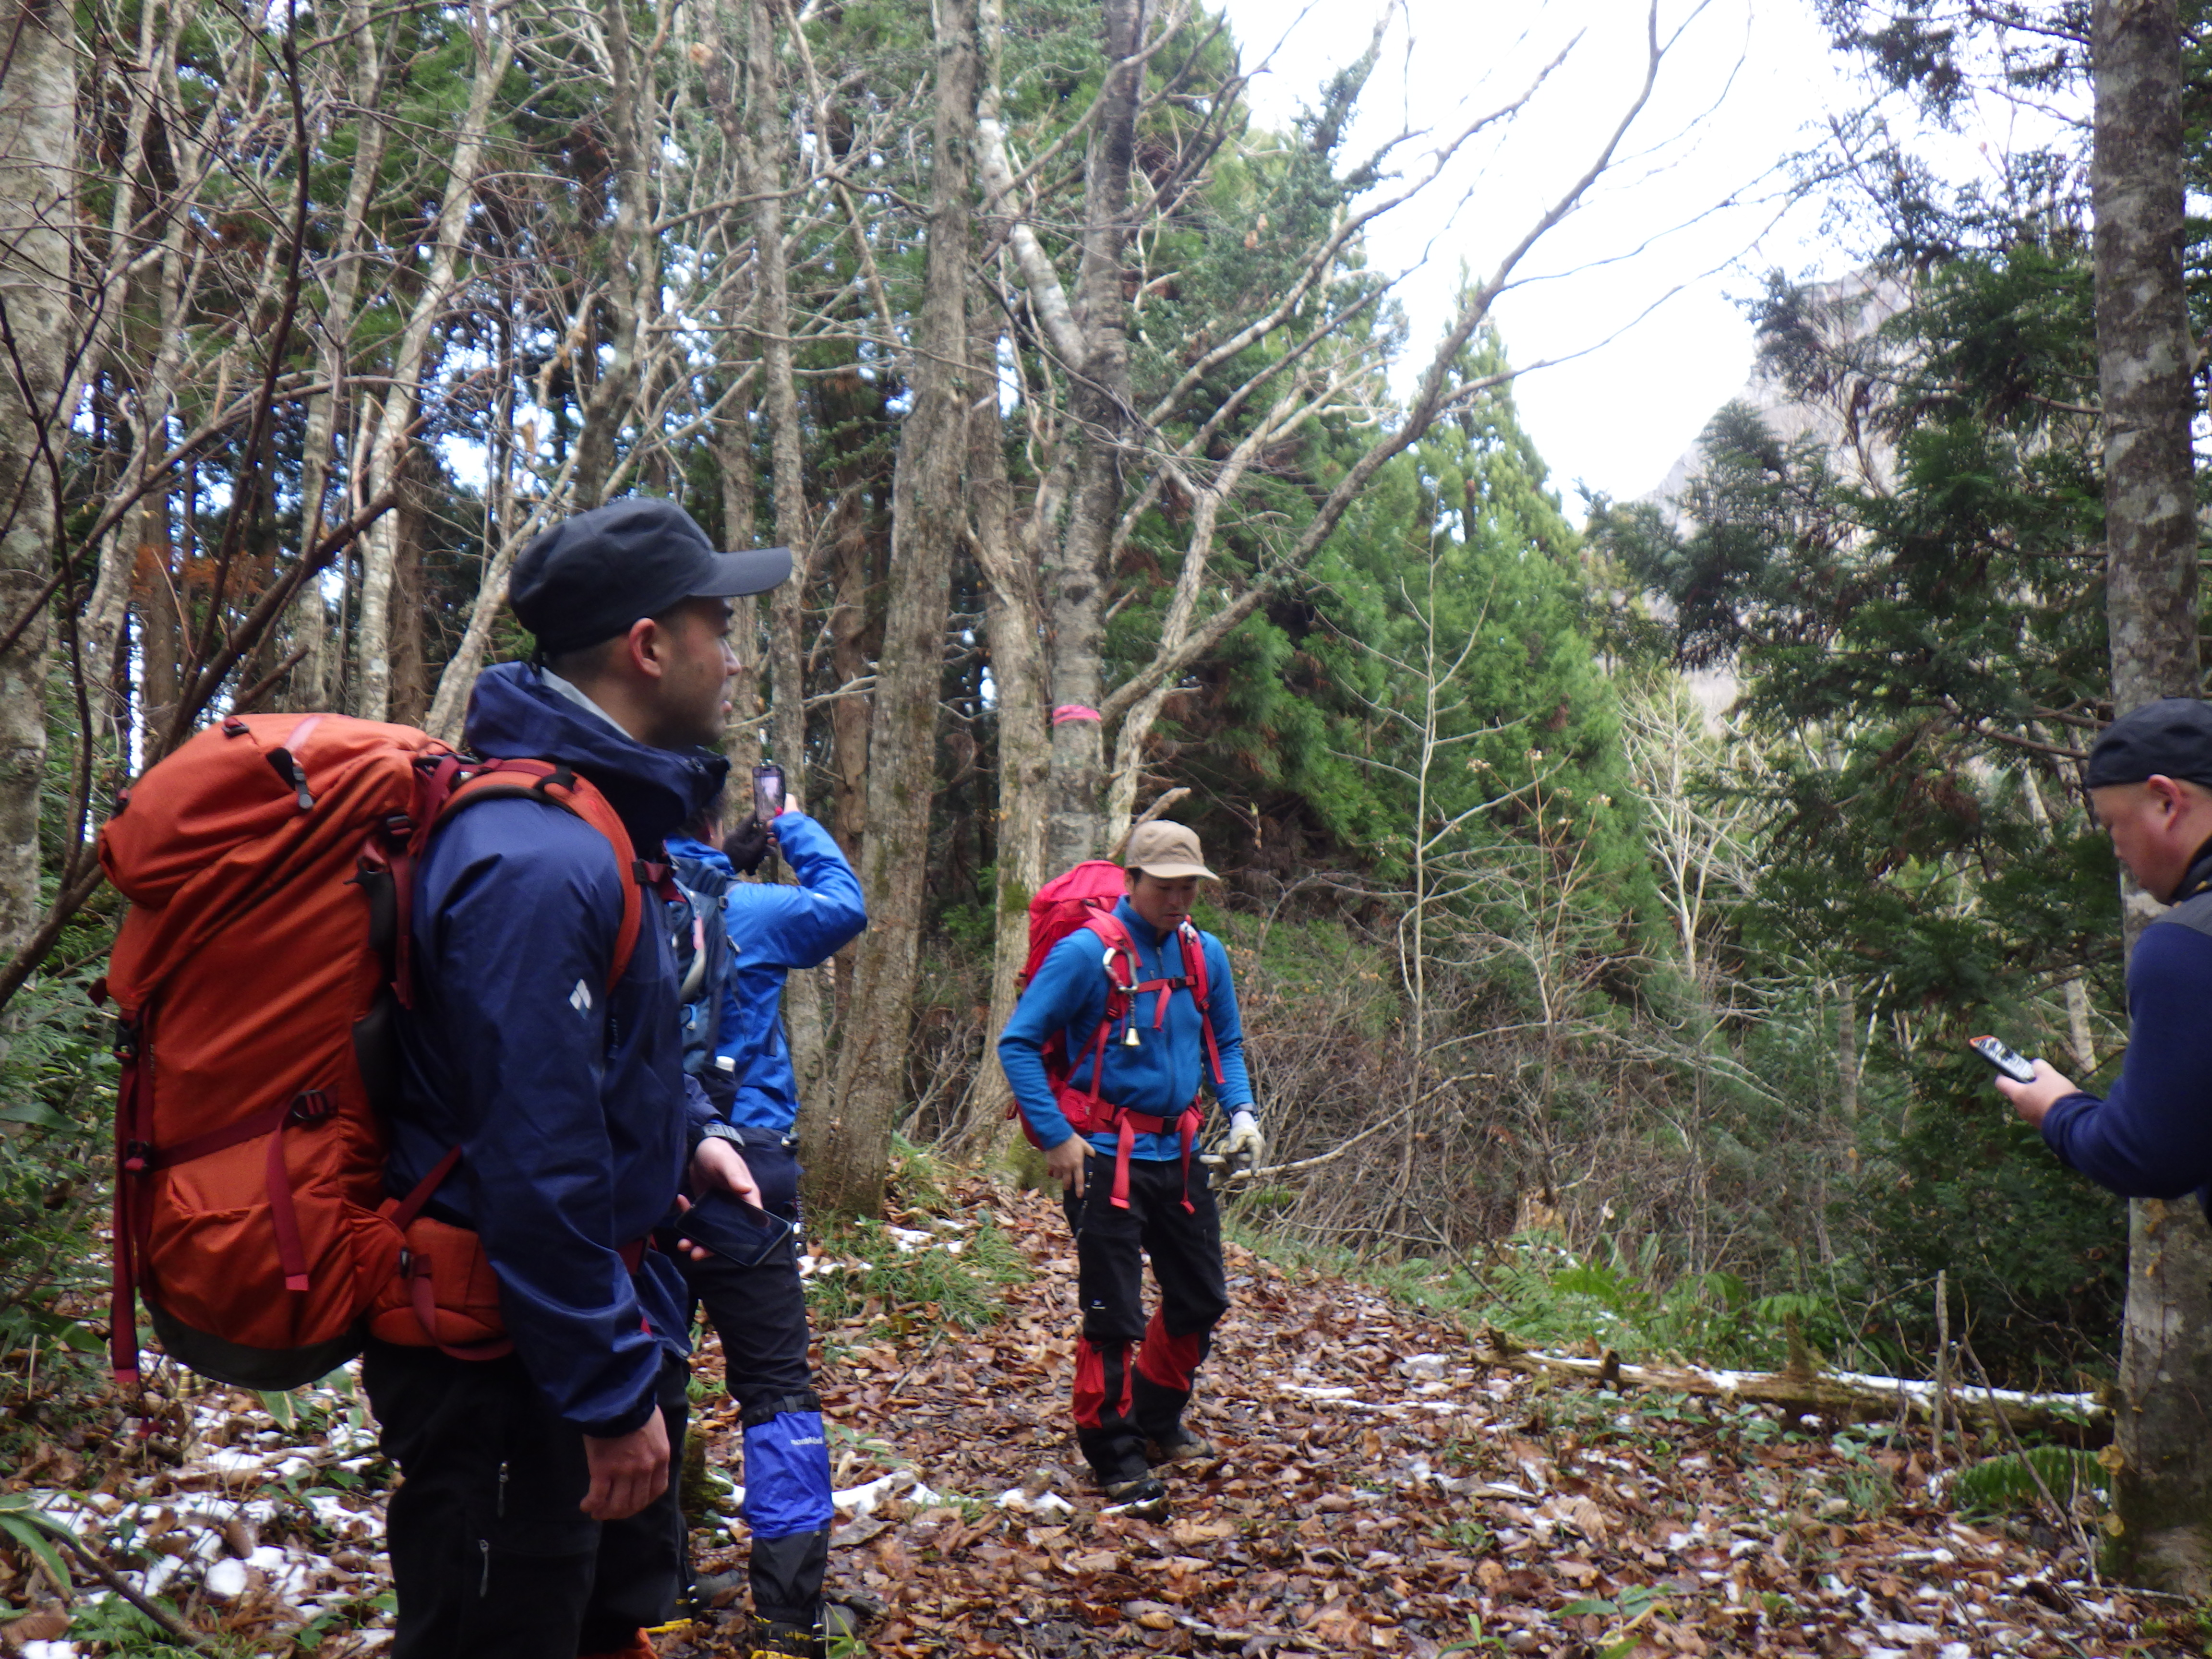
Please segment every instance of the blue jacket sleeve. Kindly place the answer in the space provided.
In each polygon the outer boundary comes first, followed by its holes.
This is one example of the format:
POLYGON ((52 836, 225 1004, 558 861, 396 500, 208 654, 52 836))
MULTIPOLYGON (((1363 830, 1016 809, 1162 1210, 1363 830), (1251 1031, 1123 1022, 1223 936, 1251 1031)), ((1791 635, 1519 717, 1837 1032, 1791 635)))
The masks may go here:
POLYGON ((1106 980, 1091 934, 1079 930, 1055 945, 1018 1000, 997 1043, 998 1055, 1019 1109, 1042 1146, 1049 1149, 1066 1140, 1074 1132, 1058 1106, 1044 1066, 1042 1046, 1046 1041, 1061 1042, 1066 1030, 1093 1030, 1105 1002, 1106 980))
POLYGON ((607 1037, 606 987, 623 880, 607 841, 588 825, 525 801, 475 806, 440 836, 428 876, 438 894, 432 939, 441 1018, 454 1059, 463 1161, 475 1191, 474 1220, 501 1283, 504 1321, 526 1370, 564 1418, 594 1436, 626 1434, 651 1415, 662 1358, 617 1246, 611 1170, 616 1164, 601 1092, 607 1037))
POLYGON ((867 919, 860 882, 831 834, 806 815, 787 811, 773 820, 779 848, 797 878, 798 885, 761 883, 744 887, 742 904, 725 905, 732 938, 744 966, 808 969, 821 963, 865 929, 867 919))
POLYGON ((2119 1079, 2106 1099, 2077 1093, 2055 1103, 2040 1129, 2047 1143, 2066 1164, 2122 1196, 2175 1199, 2212 1182, 2212 1047, 2204 1041, 2205 1012, 2212 1005, 2212 938, 2181 924, 2153 924, 2143 932, 2128 966, 2131 1032, 2119 1079))
POLYGON ((1244 1059, 1240 1012, 1225 949, 1218 939, 1209 933, 1203 938, 1208 979, 1208 1006, 1223 1076, 1221 1083, 1215 1086, 1210 1065, 1206 1071, 1206 1081, 1224 1115, 1240 1109, 1257 1109, 1244 1059))

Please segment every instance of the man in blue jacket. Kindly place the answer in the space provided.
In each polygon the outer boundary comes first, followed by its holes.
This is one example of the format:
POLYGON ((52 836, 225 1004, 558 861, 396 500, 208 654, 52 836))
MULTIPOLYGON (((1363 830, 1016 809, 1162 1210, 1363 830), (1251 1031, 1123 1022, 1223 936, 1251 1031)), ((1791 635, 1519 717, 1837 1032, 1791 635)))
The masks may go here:
MULTIPOLYGON (((727 1385, 741 1410, 745 1461, 744 1512, 750 1534, 749 1574, 756 1622, 750 1650, 756 1654, 819 1655, 824 1640, 824 1583, 832 1516, 830 1474, 820 1405, 808 1360, 810 1334, 793 1232, 785 1232, 765 1255, 747 1261, 712 1255, 684 1262, 685 1275, 721 1338, 727 1385)), ((796 884, 737 881, 726 854, 709 844, 717 826, 704 825, 707 839, 679 836, 668 843, 680 874, 722 890, 722 917, 732 951, 717 1017, 719 1055, 737 1087, 727 1113, 768 1211, 797 1226, 800 1170, 796 1159, 797 1083, 779 1007, 788 972, 818 966, 866 927, 860 882, 833 837, 787 799, 767 831, 792 871, 796 884)))
POLYGON ((476 1230, 497 1276, 511 1355, 488 1360, 371 1342, 362 1371, 387 1452, 404 1475, 387 1516, 398 1607, 396 1659, 573 1659, 580 1654, 650 1654, 643 1630, 668 1620, 678 1592, 683 1536, 672 1470, 680 1468, 688 1348, 684 1285, 672 1261, 637 1247, 674 1206, 680 1183, 756 1193, 742 1158, 681 1071, 673 967, 665 929, 643 927, 620 981, 608 984, 626 883, 646 879, 665 836, 719 788, 727 763, 711 751, 728 712, 730 597, 772 588, 789 573, 785 549, 721 554, 673 503, 633 497, 571 519, 533 540, 515 563, 509 595, 517 617, 537 635, 542 667, 501 664, 479 678, 466 716, 466 744, 486 757, 554 758, 595 785, 624 822, 640 861, 624 870, 605 837, 550 800, 492 799, 459 813, 436 835, 416 873, 411 921, 416 1006, 403 1027, 401 1095, 392 1115, 387 1190, 404 1194, 453 1148, 461 1156, 428 1206, 443 1221, 476 1230))
POLYGON ((1188 926, 1198 880, 1211 878, 1194 833, 1181 824, 1154 821, 1134 830, 1125 854, 1126 895, 1114 908, 1136 958, 1109 969, 1098 935, 1085 927, 1055 945, 1023 994, 997 1048, 1018 1104, 1065 1190, 1065 1208, 1076 1240, 1083 1321, 1073 1392, 1078 1442, 1110 1501, 1144 1511, 1164 1512, 1166 1491, 1150 1467, 1211 1457, 1213 1448, 1186 1431, 1182 1419, 1213 1328, 1228 1307, 1218 1214, 1205 1171, 1177 1122, 1188 1111, 1193 1133, 1202 1084, 1231 1119, 1230 1154, 1255 1159, 1262 1152, 1227 955, 1218 940, 1188 926), (1101 1048, 1097 1045, 1115 983, 1138 987, 1101 1048), (1046 1045, 1059 1045, 1073 1070, 1057 1098, 1044 1063, 1046 1045), (1198 1008, 1184 951, 1202 951, 1209 1006, 1198 1008), (1142 1266, 1149 1254, 1161 1304, 1146 1323, 1142 1309, 1142 1266), (1090 1116, 1092 1096, 1105 1103, 1084 1134, 1070 1125, 1069 1109, 1090 1116))
POLYGON ((2203 1036, 2208 1011, 2212 1011, 2212 708, 2195 698, 2167 698, 2146 704, 2112 723, 2093 745, 2084 775, 2094 811, 2111 836, 2117 854, 2147 894, 2173 907, 2142 930, 2127 966, 2130 1035, 2119 1079, 2106 1098, 2096 1099, 2041 1060, 2031 1083, 1997 1079, 1997 1086, 2064 1163, 2122 1196, 2172 1200, 2193 1192, 2212 1215, 2212 1056, 2203 1036))

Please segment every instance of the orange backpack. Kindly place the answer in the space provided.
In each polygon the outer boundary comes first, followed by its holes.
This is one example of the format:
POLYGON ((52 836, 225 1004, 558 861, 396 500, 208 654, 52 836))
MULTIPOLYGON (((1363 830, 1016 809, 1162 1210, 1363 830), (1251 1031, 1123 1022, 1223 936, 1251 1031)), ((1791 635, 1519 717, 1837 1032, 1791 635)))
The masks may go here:
POLYGON ((101 832, 100 854, 109 879, 132 902, 101 988, 118 1012, 112 1364, 120 1383, 137 1378, 137 1297, 170 1356, 215 1380, 264 1389, 289 1389, 325 1375, 359 1350, 364 1334, 486 1358, 504 1352, 495 1281, 474 1234, 419 1213, 459 1156, 450 1152, 404 1200, 386 1198, 384 1111, 398 1089, 397 1015, 410 1002, 410 919, 413 871, 434 830, 454 811, 486 799, 534 795, 570 811, 606 836, 628 880, 609 984, 624 972, 642 923, 641 885, 659 873, 638 861, 623 824, 591 783, 544 760, 477 760, 405 726, 313 714, 234 716, 197 734, 141 778, 101 832))

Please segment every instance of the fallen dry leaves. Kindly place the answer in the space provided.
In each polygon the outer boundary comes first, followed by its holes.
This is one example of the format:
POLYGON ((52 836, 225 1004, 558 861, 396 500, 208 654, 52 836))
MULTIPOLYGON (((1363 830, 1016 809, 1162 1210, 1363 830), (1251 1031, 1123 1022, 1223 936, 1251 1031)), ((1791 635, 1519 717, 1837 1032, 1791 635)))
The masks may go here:
MULTIPOLYGON (((1804 1427, 1790 1440, 1773 1413, 1683 1402, 1627 1402, 1482 1367, 1464 1333, 1354 1284, 1292 1273, 1231 1246, 1232 1311, 1218 1332, 1192 1422, 1223 1454, 1210 1469, 1169 1471, 1173 1514, 1157 1522, 1103 1512, 1068 1435, 1066 1403, 1076 1311, 1073 1253, 1057 1206, 1043 1196, 972 1185, 959 1194, 972 1217, 988 1213, 1026 1255, 1033 1279, 1008 1291, 1006 1318, 979 1334, 945 1330, 911 1308, 891 1336, 879 1318, 819 1332, 841 1489, 904 1465, 919 1484, 839 1530, 832 1577, 884 1606, 866 1638, 870 1655, 1086 1656, 1130 1652, 1595 1655, 1759 1653, 1934 1659, 2184 1651, 2142 1633, 2159 1605, 2067 1580, 2080 1559, 1959 1521, 1931 1498, 1925 1438, 1889 1448, 1804 1427)), ((694 1659, 737 1651, 733 1625, 702 1626, 663 1653, 694 1659)), ((705 1432, 728 1440, 727 1414, 708 1413, 705 1432)))
MULTIPOLYGON (((993 1218, 1027 1259, 1031 1281, 1006 1290, 1003 1317, 978 1334, 950 1328, 927 1306, 875 1307, 817 1334, 842 1508, 832 1583, 881 1605, 865 1644, 870 1656, 1020 1656, 1060 1659, 1123 1653, 1633 1656, 1794 1653, 1854 1659, 2046 1658, 2192 1650, 2156 1632, 2172 1604, 2080 1583, 2081 1559, 2057 1540, 1964 1523, 1943 1505, 1927 1440, 1782 1422, 1771 1409, 1672 1398, 1630 1401, 1485 1366, 1464 1332, 1352 1283, 1291 1272, 1231 1247, 1232 1306, 1203 1375, 1193 1425, 1221 1448, 1215 1465, 1170 1472, 1173 1513, 1157 1522, 1103 1512, 1068 1435, 1066 1401, 1076 1314, 1073 1252, 1054 1203, 975 1182, 957 1191, 954 1222, 993 1218)), ((106 1467, 93 1492, 65 1448, 4 1481, 101 1551, 128 1582, 181 1606, 195 1629, 246 1638, 256 1652, 296 1652, 312 1628, 320 1659, 374 1654, 389 1644, 379 1468, 357 1402, 344 1389, 309 1397, 297 1423, 280 1427, 250 1395, 174 1390, 160 1419, 137 1424, 140 1455, 106 1467)), ((0 1546, 0 1654, 79 1659, 103 1651, 94 1586, 60 1598, 27 1555, 0 1546)), ((659 1639, 663 1659, 717 1659, 742 1651, 734 1613, 659 1639)), ((736 1414, 718 1401, 694 1419, 718 1467, 737 1458, 736 1414)), ((702 1570, 742 1564, 743 1523, 694 1534, 702 1570)), ((911 1215, 913 1248, 945 1248, 959 1234, 911 1215)))

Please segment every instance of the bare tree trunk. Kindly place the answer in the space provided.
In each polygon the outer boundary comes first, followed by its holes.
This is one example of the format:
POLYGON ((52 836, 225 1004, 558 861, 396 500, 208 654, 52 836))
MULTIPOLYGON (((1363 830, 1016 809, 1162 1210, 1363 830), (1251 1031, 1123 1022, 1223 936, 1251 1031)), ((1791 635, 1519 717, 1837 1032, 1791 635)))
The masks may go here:
MULTIPOLYGON (((2116 714, 2164 696, 2200 696, 2193 476, 2189 433, 2191 351, 2183 283, 2182 40, 2175 0, 2098 0, 2094 10, 2095 289, 2100 392, 2106 424, 2107 617, 2116 714)), ((2131 1203, 2130 1272, 2117 1427, 2117 1558, 2131 1579, 2197 1599, 2212 1591, 2212 1232, 2197 1206, 2144 1200, 2131 1203)), ((2142 892, 2123 891, 2129 945, 2157 908, 2142 892)))
MULTIPOLYGON (((1029 903, 1046 879, 1046 815, 1051 760, 1043 659, 1043 623, 1035 571, 1011 525, 1012 501, 1000 422, 987 409, 970 422, 969 499, 976 560, 984 575, 986 613, 997 723, 998 784, 994 911, 994 949, 989 1032, 994 1037, 1012 1015, 1027 952, 1029 903)), ((998 1066, 994 1042, 985 1045, 992 1086, 981 1090, 965 1137, 979 1150, 1017 1142, 1004 1111, 1012 1091, 998 1066)), ((979 388, 995 386, 1001 325, 996 309, 979 305, 969 361, 971 382, 979 388)))
POLYGON ((1141 42, 1146 13, 1142 0, 1103 0, 1103 49, 1109 65, 1087 158, 1084 240, 1074 295, 1075 315, 1087 353, 1073 378, 1070 410, 1081 438, 1068 518, 1047 584, 1052 614, 1051 684, 1061 710, 1054 716, 1048 862, 1063 869, 1101 851, 1104 844, 1105 729, 1096 712, 1104 700, 1103 641, 1109 584, 1108 553, 1121 501, 1123 453, 1131 398, 1121 266, 1128 234, 1129 180, 1144 66, 1133 60, 1141 42))
POLYGON ((46 695, 51 629, 39 597, 56 565, 60 452, 70 419, 57 405, 66 381, 66 357, 76 331, 71 294, 76 82, 72 11, 58 0, 18 0, 0 15, 0 318, 4 318, 6 349, 0 362, 0 617, 8 625, 38 610, 0 660, 0 954, 23 946, 40 915, 40 817, 47 751, 46 695))
POLYGON ((392 614, 389 628, 390 698, 387 718, 399 724, 419 725, 427 714, 429 696, 425 652, 423 560, 431 525, 430 507, 444 483, 441 471, 428 448, 411 445, 403 463, 400 498, 390 517, 396 526, 392 614))
POLYGON ((971 207, 978 67, 975 0, 939 0, 933 145, 924 289, 915 327, 911 410, 902 424, 894 489, 894 552, 871 737, 867 826, 859 873, 871 921, 855 963, 850 1017, 840 1044, 836 1112, 811 1170, 817 1193, 845 1213, 873 1214, 880 1208, 894 1119, 902 1095, 922 916, 952 555, 963 527, 963 483, 969 416, 966 289, 971 276, 971 207))
MULTIPOLYGON (((868 672, 870 540, 864 507, 857 492, 839 500, 824 526, 823 541, 831 590, 829 628, 830 663, 836 684, 848 686, 868 672)), ((867 829, 866 805, 872 698, 847 696, 831 705, 827 714, 831 738, 832 830, 849 858, 859 859, 867 829)))
POLYGON ((1855 1126, 1858 1118, 1861 1071, 1856 1018, 1856 1000, 1849 983, 1840 985, 1838 1006, 1837 1060, 1838 1077, 1838 1113, 1846 1126, 1855 1126))
MULTIPOLYGON (((471 22, 477 40, 477 71, 434 227, 430 268, 403 331, 368 462, 366 495, 373 500, 401 479, 435 330, 453 295, 467 219, 483 161, 491 102, 513 58, 513 36, 503 24, 495 29, 488 6, 477 5, 471 22)), ((387 514, 368 531, 363 553, 363 574, 356 642, 358 670, 354 712, 362 718, 382 720, 389 714, 392 682, 390 602, 399 543, 398 515, 387 514)), ((623 33, 617 9, 611 34, 623 33)), ((632 183, 625 177, 625 199, 632 183)))
MULTIPOLYGON (((744 103, 742 112, 726 94, 716 100, 716 114, 729 147, 739 159, 739 185, 751 203, 755 337, 760 354, 763 401, 769 427, 772 497, 777 539, 793 550, 794 574, 767 599, 770 699, 769 751, 784 769, 787 788, 805 804, 807 798, 804 654, 805 598, 811 580, 812 539, 805 488, 805 456, 791 345, 791 319, 781 190, 784 176, 782 99, 775 49, 774 0, 750 0, 744 9, 744 103)), ((812 1161, 823 1122, 834 1109, 824 1095, 830 1079, 822 970, 804 970, 787 976, 783 1007, 801 1109, 802 1158, 812 1161)), ((725 14, 717 10, 711 25, 721 62, 730 56, 725 14)))

